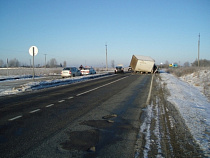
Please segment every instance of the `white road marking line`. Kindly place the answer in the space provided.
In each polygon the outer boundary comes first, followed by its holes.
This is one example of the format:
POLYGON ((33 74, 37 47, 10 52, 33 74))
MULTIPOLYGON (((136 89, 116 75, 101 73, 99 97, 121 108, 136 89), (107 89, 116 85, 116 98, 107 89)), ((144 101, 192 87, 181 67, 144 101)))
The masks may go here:
POLYGON ((72 96, 67 99, 73 99, 75 97, 72 96))
POLYGON ((61 101, 57 101, 60 103, 64 102, 66 100, 59 100, 61 101))
POLYGON ((93 89, 88 91, 75 95, 78 96, 79 96, 87 93, 93 91, 93 89))
POLYGON ((31 111, 28 113, 34 113, 40 111, 40 109, 36 109, 36 110, 31 111))
POLYGON ((54 105, 55 104, 50 104, 45 107, 50 107, 54 105))
POLYGON ((22 115, 20 115, 13 118, 7 120, 12 121, 22 117, 22 115))
POLYGON ((150 83, 150 88, 148 96, 146 103, 148 106, 149 104, 149 103, 151 96, 152 87, 153 83, 153 79, 154 75, 152 75, 151 84, 150 83))
POLYGON ((119 79, 106 84, 92 89, 84 92, 82 93, 77 94, 76 96, 79 96, 90 92, 95 90, 106 86, 116 82, 123 79, 127 78, 129 76, 125 77, 119 79))

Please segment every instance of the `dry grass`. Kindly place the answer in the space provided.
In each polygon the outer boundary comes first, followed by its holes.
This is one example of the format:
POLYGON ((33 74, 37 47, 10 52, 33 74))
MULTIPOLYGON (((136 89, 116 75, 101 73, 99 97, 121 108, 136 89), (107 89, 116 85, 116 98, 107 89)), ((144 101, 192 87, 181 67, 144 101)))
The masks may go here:
POLYGON ((197 78, 197 82, 193 84, 195 85, 193 86, 199 86, 203 87, 203 91, 202 89, 203 94, 209 99, 210 102, 210 76, 208 72, 206 71, 210 70, 210 68, 208 67, 199 68, 197 67, 188 67, 186 68, 175 68, 167 69, 167 72, 172 74, 178 77, 181 77, 185 75, 192 74, 193 74, 193 78, 197 78))
POLYGON ((191 74, 199 71, 200 69, 197 67, 183 67, 179 68, 170 68, 165 71, 172 74, 173 74, 178 77, 180 77, 184 75, 191 74))
POLYGON ((196 83, 195 86, 200 86, 200 84, 198 83, 196 83))

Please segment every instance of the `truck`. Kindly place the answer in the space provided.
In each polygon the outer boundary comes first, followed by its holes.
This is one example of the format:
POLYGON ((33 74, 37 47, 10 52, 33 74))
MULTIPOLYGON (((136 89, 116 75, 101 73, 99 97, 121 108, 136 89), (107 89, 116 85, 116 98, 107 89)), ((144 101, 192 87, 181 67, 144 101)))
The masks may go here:
POLYGON ((138 73, 136 72, 141 73, 153 73, 157 72, 157 68, 155 64, 155 60, 148 56, 137 55, 133 55, 130 63, 130 66, 133 72, 138 73))

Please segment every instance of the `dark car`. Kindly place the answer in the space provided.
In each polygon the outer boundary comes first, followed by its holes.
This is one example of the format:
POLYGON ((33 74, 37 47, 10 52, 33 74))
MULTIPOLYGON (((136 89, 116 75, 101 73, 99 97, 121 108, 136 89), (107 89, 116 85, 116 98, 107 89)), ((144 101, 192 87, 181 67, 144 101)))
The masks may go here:
POLYGON ((115 69, 115 74, 118 73, 124 73, 124 68, 121 66, 117 66, 115 69))

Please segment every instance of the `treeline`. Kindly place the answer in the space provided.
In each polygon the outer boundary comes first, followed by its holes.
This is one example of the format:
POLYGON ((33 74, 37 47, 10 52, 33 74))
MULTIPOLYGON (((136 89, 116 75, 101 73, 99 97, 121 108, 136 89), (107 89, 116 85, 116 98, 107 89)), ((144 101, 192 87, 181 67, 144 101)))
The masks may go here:
MULTIPOLYGON (((202 67, 210 67, 210 60, 202 59, 203 60, 199 60, 199 66, 202 67)), ((192 66, 196 66, 197 68, 198 64, 198 60, 197 60, 193 62, 192 65, 192 66)))
MULTIPOLYGON (((192 63, 186 62, 182 65, 181 66, 178 62, 174 62, 173 64, 177 64, 179 68, 180 67, 198 67, 198 60, 196 60, 192 63)), ((210 60, 205 59, 201 59, 200 61, 199 59, 199 66, 202 67, 210 67, 210 60)), ((169 64, 172 64, 170 63, 167 61, 166 60, 165 64, 159 65, 159 67, 164 68, 169 68, 169 64)))
POLYGON ((15 58, 16 59, 8 60, 7 59, 6 63, 2 62, 4 61, 0 59, 0 67, 8 67, 6 66, 11 67, 20 67, 21 65, 21 63, 15 58))
MULTIPOLYGON (((5 63, 1 58, 0 61, 0 68, 13 67, 11 68, 18 67, 31 67, 33 66, 31 62, 29 65, 21 64, 18 59, 14 58, 15 59, 7 60, 5 63)), ((58 64, 57 60, 54 58, 50 59, 46 64, 46 65, 41 66, 40 64, 35 65, 35 67, 45 67, 49 68, 62 67, 66 67, 66 61, 65 61, 62 63, 58 64)))

